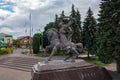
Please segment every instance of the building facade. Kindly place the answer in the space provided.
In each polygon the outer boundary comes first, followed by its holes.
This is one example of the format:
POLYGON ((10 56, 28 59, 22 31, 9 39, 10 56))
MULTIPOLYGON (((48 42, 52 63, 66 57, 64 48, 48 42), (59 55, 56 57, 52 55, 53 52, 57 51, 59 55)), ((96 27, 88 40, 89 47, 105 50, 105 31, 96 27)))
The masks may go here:
POLYGON ((0 33, 0 47, 6 47, 4 48, 12 47, 13 41, 13 36, 11 35, 6 34, 2 33, 0 33))
POLYGON ((29 48, 30 47, 32 42, 32 38, 29 36, 23 36, 18 38, 20 42, 19 46, 21 47, 19 48, 29 48))

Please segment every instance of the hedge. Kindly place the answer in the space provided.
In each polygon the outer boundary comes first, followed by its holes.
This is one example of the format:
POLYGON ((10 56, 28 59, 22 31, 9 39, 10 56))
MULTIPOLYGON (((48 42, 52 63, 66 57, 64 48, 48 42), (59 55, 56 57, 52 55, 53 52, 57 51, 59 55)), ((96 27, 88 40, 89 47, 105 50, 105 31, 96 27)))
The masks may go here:
POLYGON ((7 54, 9 54, 13 52, 13 49, 11 48, 3 48, 5 49, 0 49, 0 55, 7 54))

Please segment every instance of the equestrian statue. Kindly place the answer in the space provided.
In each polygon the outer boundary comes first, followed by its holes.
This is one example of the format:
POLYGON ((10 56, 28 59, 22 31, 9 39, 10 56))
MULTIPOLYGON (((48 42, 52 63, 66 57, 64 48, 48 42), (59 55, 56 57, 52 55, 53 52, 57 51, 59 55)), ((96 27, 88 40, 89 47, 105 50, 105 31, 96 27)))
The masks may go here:
POLYGON ((54 28, 51 28, 46 31, 46 34, 48 39, 50 43, 50 45, 45 48, 45 51, 50 50, 51 50, 51 54, 50 55, 46 61, 47 64, 51 59, 54 54, 59 51, 63 51, 67 52, 68 55, 69 53, 68 57, 67 57, 63 60, 66 61, 70 58, 72 58, 71 62, 75 62, 76 57, 80 54, 78 53, 81 53, 83 49, 83 47, 82 43, 78 43, 76 44, 72 42, 71 43, 71 38, 73 31, 71 27, 71 26, 76 20, 74 18, 65 16, 60 16, 62 17, 58 18, 58 29, 54 28), (65 18, 68 18, 69 20, 67 24, 64 24, 63 21, 65 18), (68 34, 65 33, 68 31, 68 34))

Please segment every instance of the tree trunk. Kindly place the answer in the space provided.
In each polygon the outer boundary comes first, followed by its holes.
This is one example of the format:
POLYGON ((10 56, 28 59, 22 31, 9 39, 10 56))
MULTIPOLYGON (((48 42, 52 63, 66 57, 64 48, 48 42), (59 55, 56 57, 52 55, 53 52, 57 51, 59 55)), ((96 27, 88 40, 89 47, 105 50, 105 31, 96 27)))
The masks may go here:
POLYGON ((117 58, 116 63, 117 72, 120 73, 120 60, 118 59, 117 58))
POLYGON ((88 52, 87 57, 90 58, 90 54, 88 50, 88 52))

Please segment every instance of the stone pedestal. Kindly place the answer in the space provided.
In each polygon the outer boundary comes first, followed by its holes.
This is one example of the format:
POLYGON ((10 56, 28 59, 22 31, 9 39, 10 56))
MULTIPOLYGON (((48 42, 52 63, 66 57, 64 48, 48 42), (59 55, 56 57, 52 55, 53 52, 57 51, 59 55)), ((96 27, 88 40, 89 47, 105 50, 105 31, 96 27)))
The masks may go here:
POLYGON ((34 65, 32 69, 32 79, 30 80, 111 80, 111 77, 110 76, 104 68, 101 68, 90 64, 82 60, 76 60, 76 62, 75 63, 69 62, 65 62, 61 60, 54 60, 56 61, 51 61, 48 63, 47 64, 43 62, 38 62, 38 64, 34 65))

